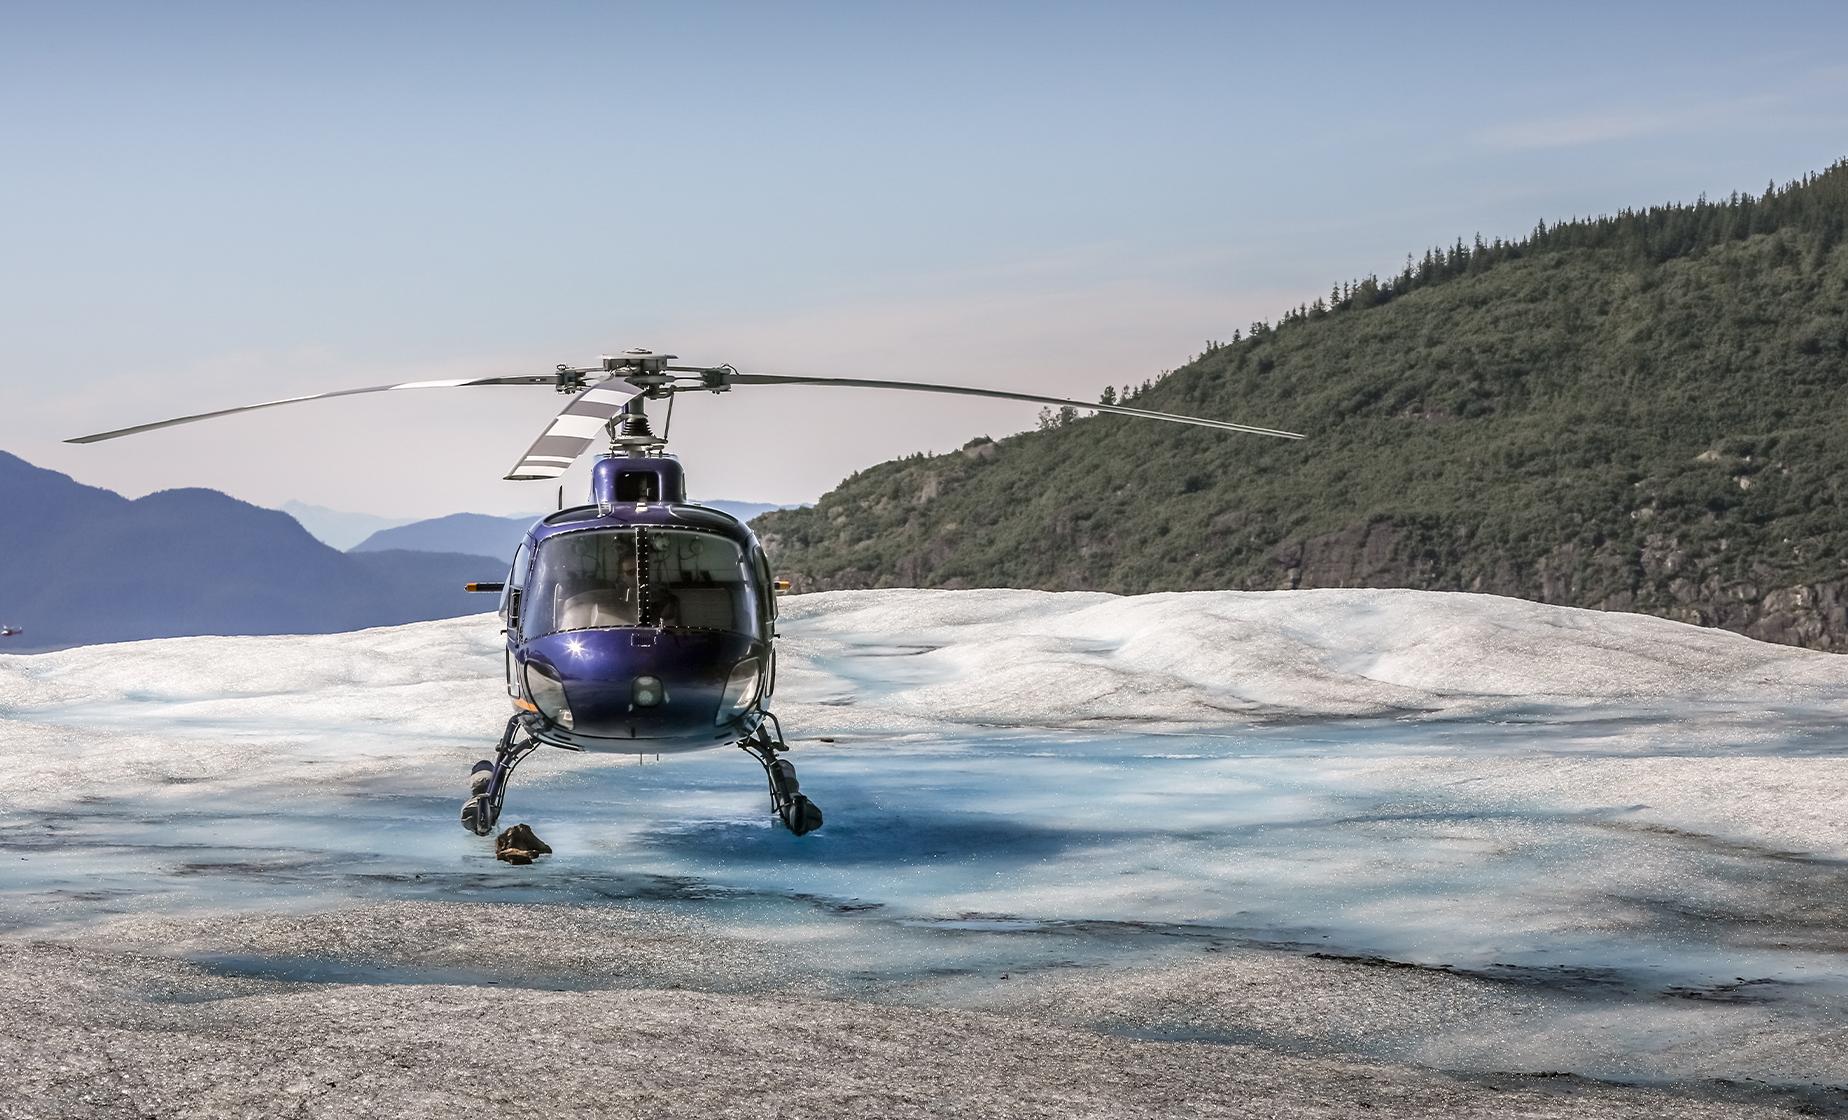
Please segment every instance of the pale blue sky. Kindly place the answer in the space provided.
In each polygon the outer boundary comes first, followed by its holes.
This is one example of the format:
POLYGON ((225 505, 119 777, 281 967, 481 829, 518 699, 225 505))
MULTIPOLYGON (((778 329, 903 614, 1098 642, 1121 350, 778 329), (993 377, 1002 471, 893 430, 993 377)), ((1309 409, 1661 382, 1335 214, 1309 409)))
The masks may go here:
MULTIPOLYGON (((261 398, 407 378, 538 371, 637 344, 763 370, 977 382, 1080 396, 1178 364, 1212 338, 1457 235, 1519 236, 1538 220, 1764 186, 1848 156, 1848 10, 1839 4, 1727 5, 954 5, 150 4, 0 4, 0 448, 127 493, 204 484, 268 505, 290 499, 386 514, 530 510, 546 499, 499 478, 557 405, 549 394, 480 390, 333 401, 81 449, 58 446, 61 436, 261 398)), ((701 496, 809 501, 846 473, 887 457, 1031 426, 1031 406, 767 388, 679 406, 675 440, 701 496)))

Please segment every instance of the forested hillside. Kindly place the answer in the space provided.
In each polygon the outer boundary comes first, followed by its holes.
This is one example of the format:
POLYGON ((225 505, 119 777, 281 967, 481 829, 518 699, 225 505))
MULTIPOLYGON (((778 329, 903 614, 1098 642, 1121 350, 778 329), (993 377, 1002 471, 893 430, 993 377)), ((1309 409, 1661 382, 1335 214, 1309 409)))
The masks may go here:
POLYGON ((798 589, 883 586, 1004 586, 1121 591, 1368 586, 1488 591, 1556 603, 1647 612, 1818 648, 1848 650, 1848 161, 1780 189, 1543 226, 1521 241, 1460 242, 1409 261, 1400 275, 1343 284, 1274 324, 1256 323, 1160 379, 1106 390, 1105 399, 1304 432, 1309 440, 1288 442, 1102 416, 1046 416, 1041 430, 994 442, 979 438, 957 453, 889 462, 851 476, 813 508, 769 513, 754 524, 798 589))

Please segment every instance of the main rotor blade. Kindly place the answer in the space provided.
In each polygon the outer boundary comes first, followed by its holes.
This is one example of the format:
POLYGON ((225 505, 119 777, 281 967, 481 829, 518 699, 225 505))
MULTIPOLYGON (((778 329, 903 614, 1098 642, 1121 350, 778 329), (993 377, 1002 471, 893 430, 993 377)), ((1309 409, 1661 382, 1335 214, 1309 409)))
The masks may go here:
POLYGON ((999 390, 916 382, 844 378, 803 377, 766 374, 741 374, 727 374, 727 384, 782 384, 874 388, 977 396, 1062 406, 1295 440, 1306 438, 1302 434, 1178 414, 1172 414, 1099 402, 1089 402, 999 390))
POLYGON ((74 444, 87 444, 203 420, 307 401, 386 391, 501 385, 555 385, 556 377, 551 375, 420 381, 342 390, 289 398, 186 416, 68 439, 63 442, 74 444))
POLYGON ((619 413, 627 401, 643 390, 618 380, 610 380, 595 385, 576 395, 554 419, 505 477, 506 480, 522 481, 550 479, 563 475, 577 457, 590 447, 607 423, 619 413))

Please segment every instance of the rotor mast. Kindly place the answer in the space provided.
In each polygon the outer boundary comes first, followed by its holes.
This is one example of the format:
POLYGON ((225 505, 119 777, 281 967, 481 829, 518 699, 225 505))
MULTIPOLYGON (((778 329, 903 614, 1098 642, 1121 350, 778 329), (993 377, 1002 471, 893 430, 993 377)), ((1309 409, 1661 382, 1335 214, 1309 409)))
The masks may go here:
MULTIPOLYGON (((609 441, 610 455, 648 456, 661 454, 667 443, 665 434, 655 435, 645 411, 646 394, 638 394, 625 403, 620 412, 606 424, 609 441)), ((671 395, 669 404, 671 416, 671 395)))

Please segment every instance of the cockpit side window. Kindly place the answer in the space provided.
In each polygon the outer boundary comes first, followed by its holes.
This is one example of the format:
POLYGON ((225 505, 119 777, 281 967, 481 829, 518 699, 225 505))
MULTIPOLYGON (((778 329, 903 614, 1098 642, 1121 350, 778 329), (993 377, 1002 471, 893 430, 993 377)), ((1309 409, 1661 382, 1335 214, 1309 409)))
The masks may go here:
POLYGON ((759 547, 755 552, 758 585, 761 593, 760 598, 766 623, 774 621, 778 614, 778 598, 775 592, 775 584, 768 564, 767 555, 759 547))
POLYGON ((522 541, 513 559, 507 579, 504 584, 499 605, 499 613, 504 623, 510 622, 509 614, 512 597, 523 588, 530 564, 531 550, 527 543, 522 541))

